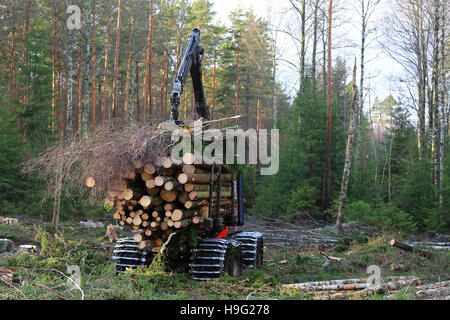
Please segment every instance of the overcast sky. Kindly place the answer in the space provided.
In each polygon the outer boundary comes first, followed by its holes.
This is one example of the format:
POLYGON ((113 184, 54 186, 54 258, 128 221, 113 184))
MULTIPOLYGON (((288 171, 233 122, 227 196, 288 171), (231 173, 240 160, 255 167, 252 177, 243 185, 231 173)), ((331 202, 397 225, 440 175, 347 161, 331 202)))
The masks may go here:
MULTIPOLYGON (((366 87, 370 84, 372 89, 370 96, 372 103, 376 96, 383 98, 391 92, 398 97, 398 83, 392 78, 393 74, 398 77, 404 73, 402 67, 382 51, 376 40, 372 40, 366 52, 366 87)), ((343 23, 333 31, 333 45, 338 47, 333 52, 334 60, 338 54, 347 61, 349 70, 352 68, 355 56, 358 60, 358 71, 359 73, 360 45, 360 33, 357 27, 360 20, 355 8, 357 0, 340 0, 343 9, 339 13, 343 23), (352 42, 354 46, 350 47, 352 42)), ((289 12, 290 4, 289 0, 213 0, 218 19, 229 25, 228 15, 231 11, 239 7, 248 8, 252 7, 257 15, 265 18, 269 17, 269 12, 272 12, 272 19, 275 24, 281 20, 281 28, 286 28, 287 23, 295 24, 295 13, 289 12)), ((287 92, 292 96, 298 90, 298 74, 287 62, 279 61, 278 80, 282 82, 287 92)), ((287 60, 299 65, 294 43, 290 37, 280 34, 278 44, 282 59, 287 60)), ((389 11, 388 0, 383 0, 374 13, 372 20, 372 26, 381 26, 380 22, 389 11)), ((379 41, 383 36, 381 30, 377 31, 379 41)), ((365 104, 367 109, 369 96, 367 95, 365 104)))

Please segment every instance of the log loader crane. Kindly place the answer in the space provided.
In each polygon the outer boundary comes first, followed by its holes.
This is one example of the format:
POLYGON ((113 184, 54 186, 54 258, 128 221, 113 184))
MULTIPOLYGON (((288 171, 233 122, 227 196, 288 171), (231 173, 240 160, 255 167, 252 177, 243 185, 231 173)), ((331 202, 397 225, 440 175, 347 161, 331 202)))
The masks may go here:
MULTIPOLYGON (((227 273, 232 276, 237 276, 244 267, 253 267, 260 268, 263 261, 263 238, 260 233, 252 232, 232 232, 231 230, 244 225, 243 184, 242 174, 235 175, 231 184, 232 198, 231 212, 224 216, 220 199, 221 183, 220 174, 223 170, 222 166, 213 163, 211 167, 211 179, 209 191, 209 217, 198 228, 195 233, 198 238, 194 246, 186 242, 186 235, 177 235, 167 241, 166 255, 171 266, 175 267, 185 265, 194 280, 209 280, 218 278, 227 273), (220 175, 218 179, 212 179, 216 174, 220 175), (213 192, 217 198, 213 202, 213 192)), ((191 35, 178 71, 174 81, 171 97, 171 116, 170 120, 160 124, 159 129, 173 131, 182 128, 189 130, 183 121, 179 121, 179 113, 178 109, 189 73, 192 79, 197 116, 205 120, 210 120, 209 108, 206 103, 206 99, 203 85, 202 64, 204 50, 200 45, 200 30, 194 29, 191 35)), ((123 272, 124 268, 149 264, 154 254, 143 250, 139 250, 132 239, 121 239, 116 246, 113 257, 118 272, 123 272)))

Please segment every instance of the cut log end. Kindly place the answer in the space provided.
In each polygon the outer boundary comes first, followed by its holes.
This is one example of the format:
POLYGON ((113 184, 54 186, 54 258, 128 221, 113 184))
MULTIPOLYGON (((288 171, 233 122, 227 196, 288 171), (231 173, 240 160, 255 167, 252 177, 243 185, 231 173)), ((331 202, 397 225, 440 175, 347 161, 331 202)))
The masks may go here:
POLYGON ((95 186, 96 182, 94 178, 92 177, 88 177, 86 180, 86 186, 89 188, 93 188, 95 186))

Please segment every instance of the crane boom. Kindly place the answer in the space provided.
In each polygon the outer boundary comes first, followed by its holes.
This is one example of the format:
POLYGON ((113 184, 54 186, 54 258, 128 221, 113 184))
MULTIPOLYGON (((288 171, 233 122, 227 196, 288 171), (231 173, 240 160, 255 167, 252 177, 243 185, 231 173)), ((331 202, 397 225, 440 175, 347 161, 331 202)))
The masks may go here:
POLYGON ((206 120, 210 120, 209 108, 206 104, 206 100, 203 83, 202 72, 202 59, 204 54, 204 50, 200 45, 200 29, 194 29, 191 35, 177 74, 175 78, 171 98, 171 121, 178 123, 179 112, 178 107, 179 109, 180 100, 185 87, 188 74, 190 73, 192 80, 195 99, 196 111, 198 116, 206 120))

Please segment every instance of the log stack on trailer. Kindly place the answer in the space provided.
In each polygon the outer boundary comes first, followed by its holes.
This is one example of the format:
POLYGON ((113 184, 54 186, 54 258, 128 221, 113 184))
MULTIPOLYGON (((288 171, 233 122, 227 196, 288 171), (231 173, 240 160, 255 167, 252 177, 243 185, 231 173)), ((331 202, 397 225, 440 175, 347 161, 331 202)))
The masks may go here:
MULTIPOLYGON (((122 180, 108 187, 107 196, 105 203, 117 209, 112 216, 120 226, 129 226, 134 232, 133 237, 140 249, 147 248, 154 252, 159 252, 164 242, 175 232, 183 231, 192 226, 196 232, 201 232, 201 228, 211 228, 215 217, 219 216, 224 219, 231 219, 234 205, 232 185, 233 177, 228 167, 223 165, 217 165, 207 160, 198 161, 190 152, 183 156, 182 163, 174 163, 170 157, 157 157, 155 161, 147 162, 138 161, 134 163, 134 169, 124 174, 122 180)), ((86 186, 91 188, 95 187, 95 176, 86 178, 86 186)))

